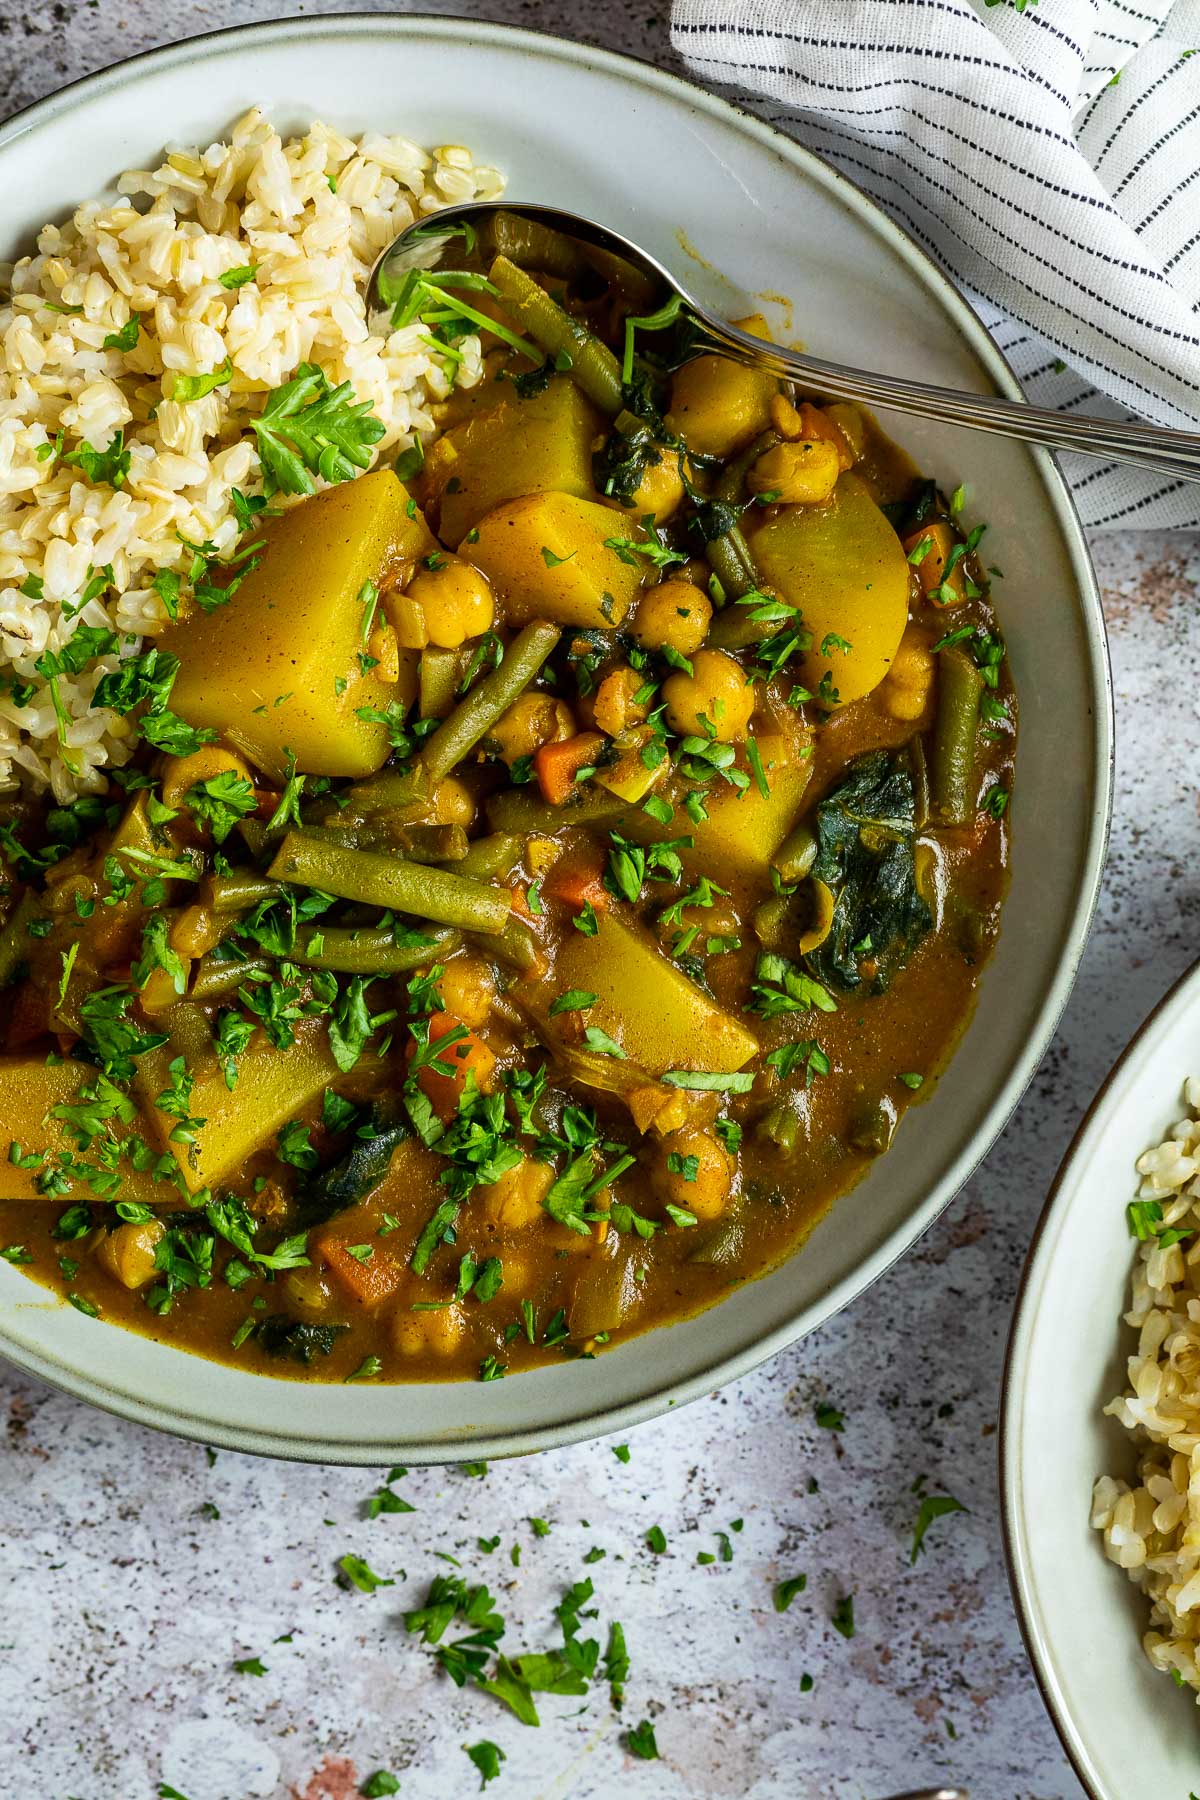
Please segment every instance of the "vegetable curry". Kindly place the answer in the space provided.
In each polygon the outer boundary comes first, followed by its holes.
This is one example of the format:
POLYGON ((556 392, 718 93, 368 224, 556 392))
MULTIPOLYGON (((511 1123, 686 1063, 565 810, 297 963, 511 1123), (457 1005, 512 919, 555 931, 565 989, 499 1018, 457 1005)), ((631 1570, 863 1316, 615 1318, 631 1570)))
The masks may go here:
POLYGON ((974 530, 859 409, 814 403, 761 371, 707 354, 677 308, 648 313, 632 271, 501 213, 453 273, 408 278, 396 324, 420 319, 452 372, 467 334, 480 334, 484 378, 452 392, 431 441, 368 473, 382 425, 312 364, 267 397, 255 427, 262 491, 236 497, 245 535, 232 559, 200 546, 164 633, 101 679, 94 702, 123 719, 132 754, 104 792, 55 807, 29 794, 8 803, 0 832, 8 864, 0 956, 6 998, 0 1080, 0 1254, 88 1314, 250 1369, 328 1379, 482 1378, 582 1355, 707 1304, 778 1262, 881 1153, 954 1047, 996 932, 1005 876, 1015 705, 974 530))

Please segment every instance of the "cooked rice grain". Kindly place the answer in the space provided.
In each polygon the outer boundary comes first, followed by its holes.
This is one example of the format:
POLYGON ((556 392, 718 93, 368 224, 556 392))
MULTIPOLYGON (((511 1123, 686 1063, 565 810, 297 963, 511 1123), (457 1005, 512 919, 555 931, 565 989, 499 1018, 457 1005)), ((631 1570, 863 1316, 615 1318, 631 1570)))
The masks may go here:
MULTIPOLYGON (((401 137, 369 132, 356 142, 317 122, 304 137, 284 141, 256 108, 236 123, 228 143, 169 153, 159 169, 124 174, 117 199, 86 202, 66 226, 45 226, 35 254, 0 272, 0 786, 15 787, 21 772, 62 799, 104 788, 104 765, 127 761, 134 740, 129 722, 89 704, 97 678, 118 663, 114 654, 57 683, 70 722, 60 742, 51 692, 34 665, 43 651, 60 649, 81 623, 122 633, 121 655, 132 655, 166 620, 152 581, 161 569, 186 570, 193 554, 181 540, 231 553, 239 534, 230 491, 261 492, 258 456, 248 425, 266 394, 311 360, 336 384, 346 379, 386 425, 375 457, 392 455, 434 424, 430 408, 448 393, 448 371, 415 324, 384 338, 369 336, 363 297, 367 276, 382 247, 415 218, 445 205, 499 194, 502 178, 457 145, 428 152, 401 137), (132 461, 122 487, 92 483, 53 450, 60 431, 64 454, 85 442, 102 451, 121 430, 132 461), (177 376, 210 373, 230 361, 232 379, 202 399, 180 404, 169 398, 177 376), (112 591, 74 613, 93 570, 113 569, 112 591), (136 314, 144 321, 132 350, 103 347, 136 314), (218 278, 249 264, 258 270, 254 281, 229 290, 218 278)), ((460 340, 459 384, 479 379, 479 339, 460 340)))
POLYGON ((1153 1236, 1141 1243, 1132 1283, 1132 1306, 1125 1319, 1139 1334, 1138 1348, 1128 1361, 1129 1389, 1104 1410, 1132 1432, 1138 1449, 1137 1485, 1105 1475, 1095 1485, 1090 1522, 1103 1533, 1106 1554, 1129 1574, 1151 1601, 1150 1627, 1142 1642, 1153 1665, 1200 1692, 1200 1226, 1200 1078, 1190 1078, 1183 1093, 1191 1115, 1173 1126, 1164 1142, 1138 1159, 1139 1200, 1159 1202, 1163 1213, 1153 1236), (1181 1242, 1161 1245, 1158 1237, 1176 1228, 1190 1234, 1181 1242))

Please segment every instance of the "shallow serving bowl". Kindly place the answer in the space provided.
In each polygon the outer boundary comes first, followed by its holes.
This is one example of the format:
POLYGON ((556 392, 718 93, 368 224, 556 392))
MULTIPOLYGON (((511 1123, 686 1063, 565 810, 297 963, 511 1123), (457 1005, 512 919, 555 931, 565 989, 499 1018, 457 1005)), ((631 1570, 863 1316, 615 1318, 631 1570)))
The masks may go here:
POLYGON ((1137 1191, 1134 1159, 1160 1141, 1183 1112, 1182 1081, 1200 1069, 1200 971, 1197 964, 1141 1027, 1099 1092, 1056 1178, 1031 1246, 1010 1341, 1002 1425, 1003 1505, 1011 1581, 1026 1641, 1051 1716, 1091 1800, 1183 1800, 1200 1786, 1200 1757, 1195 1699, 1152 1668, 1140 1647, 1150 1607, 1138 1589, 1104 1555, 1101 1535, 1088 1524, 1092 1489, 1099 1474, 1132 1476, 1136 1456, 1132 1438, 1101 1409, 1125 1387, 1125 1359, 1135 1346, 1135 1334, 1123 1324, 1135 1254, 1124 1210, 1137 1191))
MULTIPOLYGON (((227 1446, 320 1460, 419 1462, 526 1451, 625 1426, 746 1370, 843 1307, 912 1243, 956 1191, 1003 1125, 1045 1048, 1070 987, 1094 903, 1110 806, 1111 712, 1101 613, 1079 525, 1056 467, 1044 454, 929 424, 892 420, 891 429, 947 487, 966 481, 969 517, 990 519, 987 559, 1005 570, 998 601, 1021 703, 1013 881, 998 951, 985 976, 978 1012, 948 1073, 876 1171, 835 1208, 798 1257, 709 1312, 599 1357, 485 1385, 347 1388, 267 1380, 215 1365, 81 1317, 0 1264, 0 1351, 18 1365, 127 1416, 227 1446)), ((0 131, 0 256, 18 252, 41 222, 64 214, 127 166, 145 167, 166 142, 207 144, 256 101, 286 130, 321 116, 343 129, 389 128, 431 145, 460 141, 508 172, 510 194, 588 214, 631 235, 735 314, 784 293, 795 313, 767 304, 781 330, 801 336, 815 352, 958 386, 1020 395, 1003 361, 963 301, 902 234, 851 186, 785 138, 708 95, 633 61, 519 31, 455 19, 354 17, 287 21, 217 34, 141 57, 36 106, 0 131)))

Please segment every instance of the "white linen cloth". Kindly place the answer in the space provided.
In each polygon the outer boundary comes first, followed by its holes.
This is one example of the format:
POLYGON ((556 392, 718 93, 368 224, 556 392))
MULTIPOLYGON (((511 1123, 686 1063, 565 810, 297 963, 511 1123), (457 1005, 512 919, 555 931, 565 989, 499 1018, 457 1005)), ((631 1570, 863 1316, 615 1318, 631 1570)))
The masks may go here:
MULTIPOLYGON (((699 80, 733 89, 733 96, 828 160, 870 195, 956 278, 1037 405, 1200 430, 1200 0, 876 0, 673 0, 672 40, 699 80)), ((1069 455, 1063 462, 1085 523, 1095 527, 1200 526, 1200 486, 1069 455)))

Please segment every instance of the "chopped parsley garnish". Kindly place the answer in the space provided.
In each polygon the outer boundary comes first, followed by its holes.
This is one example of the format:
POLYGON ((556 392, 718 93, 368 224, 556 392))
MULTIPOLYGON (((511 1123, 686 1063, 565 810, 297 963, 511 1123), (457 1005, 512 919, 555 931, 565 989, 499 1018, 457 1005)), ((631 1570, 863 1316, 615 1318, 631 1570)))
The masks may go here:
POLYGON ((969 1510, 960 1502, 949 1494, 926 1495, 921 1499, 913 1536, 910 1558, 910 1562, 915 1564, 923 1550, 925 1536, 932 1522, 941 1516, 969 1510))

